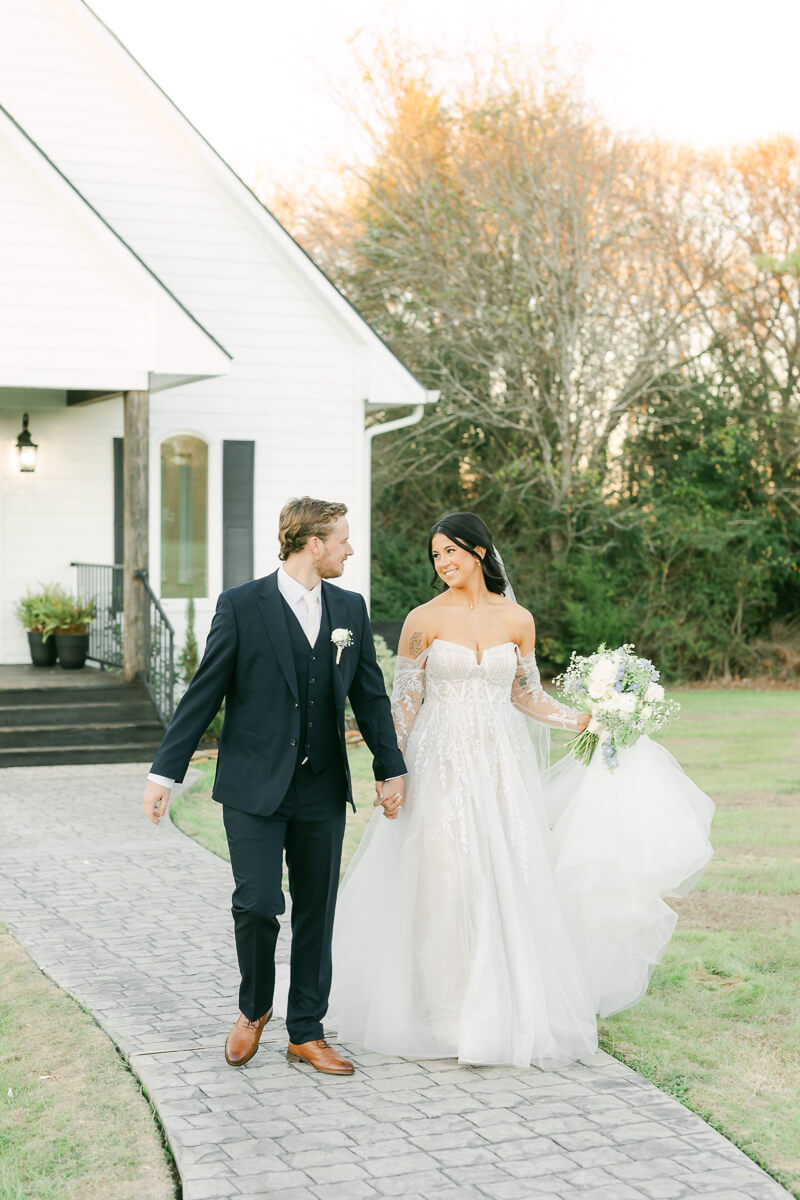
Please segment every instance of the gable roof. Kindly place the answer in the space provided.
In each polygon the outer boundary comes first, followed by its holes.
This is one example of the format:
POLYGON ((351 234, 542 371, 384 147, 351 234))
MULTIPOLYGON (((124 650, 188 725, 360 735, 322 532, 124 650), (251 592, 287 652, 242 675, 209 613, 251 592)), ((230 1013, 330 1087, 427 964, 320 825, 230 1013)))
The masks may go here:
POLYGON ((275 215, 204 136, 113 31, 91 7, 87 0, 78 0, 81 6, 105 32, 119 50, 138 70, 166 105, 192 133, 217 170, 223 171, 227 184, 251 206, 267 233, 280 242, 281 248, 290 258, 294 266, 325 299, 345 325, 370 347, 370 365, 393 377, 402 393, 395 398, 389 393, 386 397, 385 404, 433 403, 438 399, 438 392, 426 389, 409 368, 395 353, 319 265, 282 224, 275 215), (401 394, 407 390, 417 394, 410 396, 401 394))
POLYGON ((0 104, 0 143, 4 148, 0 198, 6 242, 0 288, 3 334, 0 358, 4 385, 113 392, 138 388, 152 390, 226 373, 232 356, 164 284, 4 107, 0 104))

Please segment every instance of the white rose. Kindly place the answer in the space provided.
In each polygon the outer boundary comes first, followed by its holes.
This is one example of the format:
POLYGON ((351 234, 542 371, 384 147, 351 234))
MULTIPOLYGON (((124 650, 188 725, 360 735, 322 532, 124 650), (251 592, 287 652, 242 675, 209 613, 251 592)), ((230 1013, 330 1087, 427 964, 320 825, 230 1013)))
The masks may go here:
POLYGON ((651 682, 648 686, 644 697, 645 701, 650 703, 663 700, 664 696, 664 687, 655 682, 651 682))
POLYGON ((600 699, 608 694, 616 679, 618 667, 614 660, 610 658, 602 658, 593 667, 588 679, 588 687, 589 693, 593 698, 600 699))
POLYGON ((619 693, 618 707, 620 711, 626 714, 632 714, 636 708, 637 698, 634 693, 619 693))
POLYGON ((648 703, 642 706, 641 714, 643 718, 648 719, 652 714, 652 708, 648 703))

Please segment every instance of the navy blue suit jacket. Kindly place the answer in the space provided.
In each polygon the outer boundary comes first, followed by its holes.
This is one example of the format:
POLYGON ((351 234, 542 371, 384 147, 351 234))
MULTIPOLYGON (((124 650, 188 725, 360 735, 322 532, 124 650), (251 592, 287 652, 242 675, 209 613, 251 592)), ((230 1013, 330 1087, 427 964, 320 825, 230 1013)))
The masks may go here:
MULTIPOLYGON (((297 763, 300 728, 300 699, 286 616, 275 574, 226 590, 220 595, 201 663, 178 706, 153 763, 152 772, 181 781, 203 733, 225 699, 225 714, 213 793, 215 799, 234 808, 261 815, 274 813, 287 793, 297 763)), ((336 716, 349 799, 353 803, 345 739, 345 705, 348 695, 360 730, 372 753, 375 779, 385 779, 404 774, 406 769, 397 741, 381 672, 377 664, 372 633, 363 596, 323 582, 322 586, 332 629, 350 629, 354 644, 342 651, 339 664, 335 666, 336 647, 331 643, 336 716)))

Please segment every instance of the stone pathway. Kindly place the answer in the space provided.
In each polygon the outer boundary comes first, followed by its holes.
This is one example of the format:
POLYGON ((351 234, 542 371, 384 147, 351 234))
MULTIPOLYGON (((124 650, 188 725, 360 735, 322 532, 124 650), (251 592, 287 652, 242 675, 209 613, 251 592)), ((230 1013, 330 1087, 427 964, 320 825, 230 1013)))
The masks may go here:
POLYGON ((596 1200, 674 1200, 698 1196, 710 1200, 775 1200, 790 1195, 702 1121, 607 1055, 555 1072, 462 1068, 452 1061, 414 1062, 346 1050, 359 1066, 355 1079, 331 1079, 285 1062, 286 1031, 280 1022, 268 1025, 257 1057, 239 1072, 224 1063, 222 1045, 236 1012, 237 977, 231 923, 229 866, 175 830, 169 820, 157 830, 144 819, 139 802, 146 766, 13 768, 0 773, 0 917, 46 973, 90 1010, 124 1053, 159 1111, 182 1177, 184 1200, 228 1197, 277 1200, 357 1200, 370 1197, 480 1197, 492 1200, 538 1197, 590 1197, 596 1200))

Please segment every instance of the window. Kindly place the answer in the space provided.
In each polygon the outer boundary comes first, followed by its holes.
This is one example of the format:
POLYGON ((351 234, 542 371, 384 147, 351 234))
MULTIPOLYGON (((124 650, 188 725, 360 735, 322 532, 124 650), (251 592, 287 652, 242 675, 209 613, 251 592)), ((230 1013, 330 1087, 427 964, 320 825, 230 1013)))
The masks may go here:
POLYGON ((207 445, 203 440, 189 435, 177 435, 165 440, 161 447, 161 597, 202 597, 207 595, 207 522, 208 498, 207 445))

